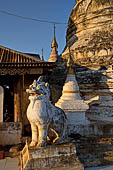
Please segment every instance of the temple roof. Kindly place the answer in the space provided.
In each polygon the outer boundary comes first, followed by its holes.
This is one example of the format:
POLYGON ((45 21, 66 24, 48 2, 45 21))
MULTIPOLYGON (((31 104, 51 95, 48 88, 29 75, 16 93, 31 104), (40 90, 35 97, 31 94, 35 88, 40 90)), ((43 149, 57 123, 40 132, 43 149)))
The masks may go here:
POLYGON ((41 60, 39 54, 24 53, 17 51, 1 46, 0 47, 0 75, 4 75, 8 74, 13 75, 20 74, 18 75, 31 74, 41 74, 45 72, 51 72, 55 66, 52 62, 46 62, 41 60))
POLYGON ((23 63, 27 62, 28 63, 41 62, 40 58, 38 54, 24 53, 14 50, 1 46, 0 47, 0 63, 23 63))

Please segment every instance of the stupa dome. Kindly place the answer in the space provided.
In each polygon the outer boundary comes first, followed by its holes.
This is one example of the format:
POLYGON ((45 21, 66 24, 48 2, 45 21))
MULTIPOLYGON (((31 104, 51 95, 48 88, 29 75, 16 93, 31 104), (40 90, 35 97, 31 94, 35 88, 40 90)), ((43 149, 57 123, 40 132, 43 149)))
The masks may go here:
MULTIPOLYGON (((112 48, 113 46, 113 28, 112 30, 113 22, 113 0, 77 0, 77 2, 70 15, 68 25, 66 37, 66 43, 71 45, 71 50, 73 51, 75 60, 79 58, 96 56, 100 56, 111 55, 113 52, 112 48)), ((62 54, 64 58, 68 52, 67 48, 62 54)))

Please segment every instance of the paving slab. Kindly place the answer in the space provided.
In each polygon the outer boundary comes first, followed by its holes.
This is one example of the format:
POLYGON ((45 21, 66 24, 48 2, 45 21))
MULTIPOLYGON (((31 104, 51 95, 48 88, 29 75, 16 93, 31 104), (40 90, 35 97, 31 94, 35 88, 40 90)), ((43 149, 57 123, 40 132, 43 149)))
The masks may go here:
POLYGON ((7 158, 9 159, 4 159, 0 160, 0 170, 18 170, 18 158, 7 158))
POLYGON ((4 170, 6 164, 6 160, 5 159, 1 159, 3 160, 0 160, 0 170, 4 170))
POLYGON ((97 167, 85 168, 85 170, 113 170, 113 165, 108 165, 110 166, 97 167))

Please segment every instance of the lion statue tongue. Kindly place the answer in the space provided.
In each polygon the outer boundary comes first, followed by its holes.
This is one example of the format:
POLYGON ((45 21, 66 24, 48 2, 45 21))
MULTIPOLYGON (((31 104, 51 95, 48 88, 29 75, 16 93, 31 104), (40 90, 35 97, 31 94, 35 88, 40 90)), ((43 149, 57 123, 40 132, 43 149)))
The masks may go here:
POLYGON ((42 75, 37 81, 35 79, 33 82, 29 87, 29 89, 26 89, 26 92, 30 94, 29 98, 30 102, 27 109, 27 117, 31 125, 32 135, 32 140, 30 146, 32 146, 45 147, 47 144, 47 140, 51 141, 51 143, 58 143, 63 141, 66 135, 67 121, 66 115, 65 115, 64 111, 57 107, 53 106, 50 100, 50 95, 49 84, 44 82, 43 79, 42 75), (53 137, 54 135, 54 139, 53 137))

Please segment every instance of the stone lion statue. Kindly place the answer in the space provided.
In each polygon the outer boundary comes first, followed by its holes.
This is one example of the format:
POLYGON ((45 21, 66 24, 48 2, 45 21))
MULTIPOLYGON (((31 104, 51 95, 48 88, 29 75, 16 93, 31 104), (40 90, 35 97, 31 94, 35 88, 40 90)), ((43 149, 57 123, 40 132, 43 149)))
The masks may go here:
POLYGON ((27 109, 27 117, 31 125, 32 135, 32 140, 30 144, 30 146, 44 147, 49 143, 58 143, 63 141, 66 135, 67 119, 65 114, 64 111, 59 108, 54 106, 51 102, 50 99, 50 95, 49 84, 44 82, 40 79, 42 79, 41 77, 36 81, 35 79, 33 82, 26 91, 27 92, 31 95, 29 97, 30 103, 27 109))

